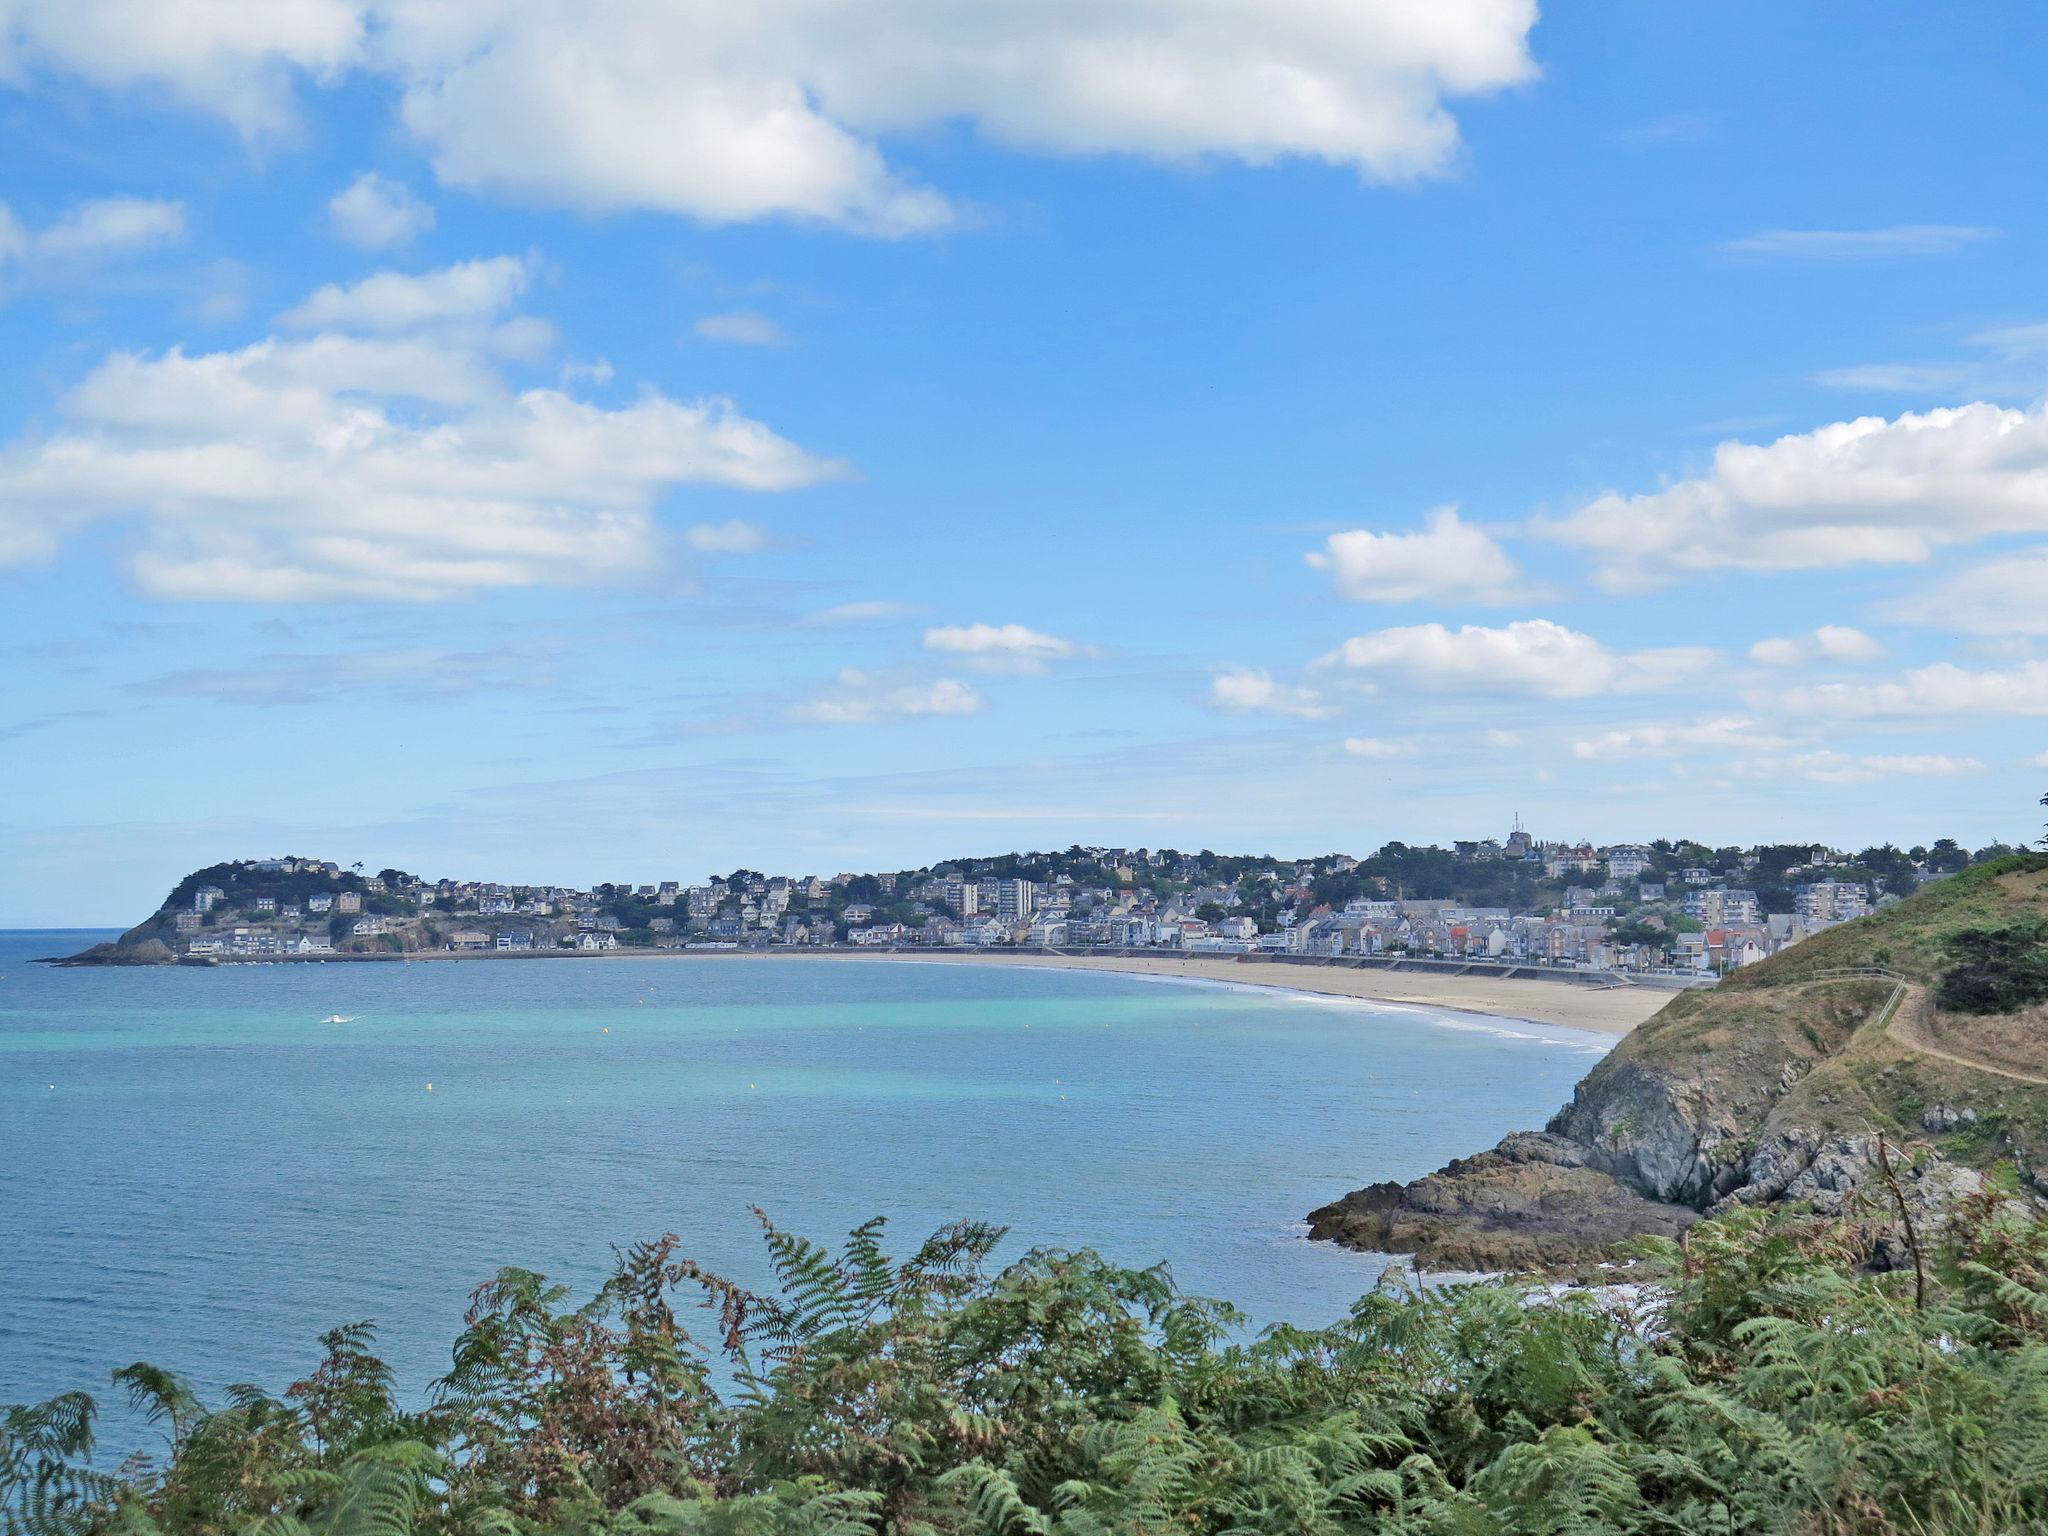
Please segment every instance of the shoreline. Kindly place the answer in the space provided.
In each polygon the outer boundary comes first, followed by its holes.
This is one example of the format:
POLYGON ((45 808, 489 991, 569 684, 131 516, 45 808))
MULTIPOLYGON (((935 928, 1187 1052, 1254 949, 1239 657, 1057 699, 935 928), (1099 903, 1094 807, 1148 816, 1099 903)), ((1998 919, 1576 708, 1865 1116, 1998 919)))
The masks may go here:
MULTIPOLYGON (((1676 993, 1642 987, 1592 988, 1547 981, 1315 967, 1207 956, 1107 957, 947 951, 943 953, 883 952, 868 954, 835 951, 804 956, 809 959, 876 964, 967 964, 1098 972, 1158 979, 1208 982, 1348 1000, 1465 1013, 1494 1019, 1544 1024, 1612 1037, 1623 1037, 1658 1011, 1676 993)), ((738 958, 775 958, 741 953, 738 958)))
MULTIPOLYGON (((1118 974, 1153 979, 1194 981, 1290 992, 1300 995, 1456 1012, 1492 1019, 1550 1025, 1619 1039, 1656 1014, 1678 991, 1649 985, 1597 986, 1574 984, 1565 977, 1513 977, 1406 969, 1307 964, 1223 955, 1125 954, 1102 955, 946 948, 941 950, 776 947, 768 950, 652 949, 634 947, 602 951, 458 951, 436 950, 135 962, 126 963, 202 965, 361 963, 449 963, 562 959, 604 960, 630 959, 762 961, 781 960, 878 964, 934 964, 1023 967, 1118 974)), ((42 963, 92 967, 123 964, 116 959, 48 956, 42 963)))
MULTIPOLYGON (((1548 979, 1526 979, 1297 964, 1219 956, 1102 956, 1008 952, 950 948, 940 951, 831 949, 823 950, 790 947, 762 951, 622 949, 593 953, 426 951, 405 954, 322 957, 347 963, 362 961, 452 963, 533 959, 644 959, 752 962, 782 960, 825 963, 1002 966, 1080 971, 1209 982, 1396 1006, 1407 1006, 1574 1029, 1618 1039, 1658 1012, 1677 992, 1645 986, 1595 987, 1548 979)), ((287 959, 283 963, 318 963, 287 959)))

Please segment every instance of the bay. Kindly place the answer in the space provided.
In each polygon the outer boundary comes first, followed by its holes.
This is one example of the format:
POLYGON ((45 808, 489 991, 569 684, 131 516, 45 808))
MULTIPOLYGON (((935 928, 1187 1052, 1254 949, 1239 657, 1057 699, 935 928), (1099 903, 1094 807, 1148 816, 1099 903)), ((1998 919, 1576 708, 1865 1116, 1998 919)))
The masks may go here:
MULTIPOLYGON (((1014 1229, 1002 1257, 1039 1245, 1090 1246, 1134 1266, 1168 1261, 1183 1288, 1235 1301, 1256 1325, 1334 1320, 1388 1262, 1306 1241, 1303 1214, 1368 1180, 1409 1178, 1548 1117, 1610 1041, 1565 1029, 1239 988, 1026 968, 712 956, 58 971, 28 963, 105 935, 0 933, 0 1401, 27 1401, 79 1386, 107 1398, 108 1371, 141 1358, 181 1371, 211 1395, 239 1380, 278 1390, 314 1363, 321 1329, 369 1318, 409 1394, 442 1371, 470 1289, 507 1263, 539 1269, 587 1294, 609 1271, 613 1245, 676 1231, 685 1253, 748 1284, 768 1279, 753 1209, 823 1242, 882 1214, 899 1252, 952 1218, 988 1218, 1014 1229)), ((150 1435, 110 1403, 106 1445, 125 1451, 150 1435)))

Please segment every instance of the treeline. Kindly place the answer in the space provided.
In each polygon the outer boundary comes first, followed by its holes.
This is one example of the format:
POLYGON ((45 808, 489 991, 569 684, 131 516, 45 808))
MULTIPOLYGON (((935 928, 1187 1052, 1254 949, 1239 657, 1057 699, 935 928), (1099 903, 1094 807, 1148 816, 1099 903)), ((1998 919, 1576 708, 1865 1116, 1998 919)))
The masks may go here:
POLYGON ((1330 1329, 1276 1328, 1242 1343, 1230 1307, 1179 1293, 1165 1269, 1122 1269, 1089 1252, 1037 1251, 997 1271, 998 1228, 954 1225, 899 1263, 883 1254, 879 1221, 859 1229, 837 1255, 769 1228, 777 1292, 752 1295, 679 1256, 673 1237, 632 1249, 586 1305, 528 1270, 507 1270, 476 1292, 447 1373, 421 1409, 403 1406, 365 1324, 333 1332, 317 1369, 276 1397, 246 1386, 208 1407, 170 1374, 141 1364, 116 1374, 169 1439, 162 1462, 108 1474, 87 1470, 94 1408, 81 1394, 5 1411, 0 1433, 0 1515, 10 1536, 194 1533, 210 1536, 554 1535, 1086 1536, 1224 1533, 1967 1532, 2043 1530, 2048 1500, 2048 1227, 1990 1196, 1963 1213, 1939 1253, 1911 1245, 1918 1273, 1859 1273, 1872 1233, 1742 1213, 1644 1251, 1663 1281, 1628 1293, 1383 1284, 1330 1329))

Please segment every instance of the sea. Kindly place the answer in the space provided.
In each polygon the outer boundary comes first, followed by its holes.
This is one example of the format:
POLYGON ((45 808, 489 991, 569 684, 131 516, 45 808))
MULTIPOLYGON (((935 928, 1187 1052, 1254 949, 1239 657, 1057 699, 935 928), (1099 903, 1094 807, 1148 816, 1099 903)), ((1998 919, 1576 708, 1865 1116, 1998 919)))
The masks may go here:
POLYGON ((369 1319, 410 1398, 443 1372, 470 1291, 506 1264, 538 1269, 586 1297, 611 1270, 615 1248, 673 1231, 685 1254, 750 1286, 769 1281, 757 1215, 828 1244, 877 1215, 897 1253, 959 1217, 1009 1226, 1001 1259, 1041 1246, 1096 1249, 1119 1264, 1168 1264, 1183 1290, 1232 1300, 1256 1327, 1336 1321, 1390 1262, 1307 1240, 1304 1213, 1366 1182, 1413 1177, 1548 1118, 1612 1040, 1553 1026, 1219 984, 996 966, 702 956, 62 970, 32 963, 112 935, 75 931, 0 933, 0 1405, 82 1388, 102 1400, 102 1460, 157 1441, 109 1387, 110 1371, 142 1359, 181 1373, 214 1401, 233 1382, 279 1391, 314 1365, 323 1329, 369 1319))

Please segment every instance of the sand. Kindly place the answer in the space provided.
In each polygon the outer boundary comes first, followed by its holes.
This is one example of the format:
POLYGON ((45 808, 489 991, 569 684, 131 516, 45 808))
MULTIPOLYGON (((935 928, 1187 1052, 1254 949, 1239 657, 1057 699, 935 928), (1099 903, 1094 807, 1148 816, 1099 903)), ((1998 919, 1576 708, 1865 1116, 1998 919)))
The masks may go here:
MULTIPOLYGON (((1593 987, 1561 982, 1366 970, 1204 956, 1121 957, 1014 954, 948 948, 932 952, 812 952, 810 958, 858 963, 956 963, 1046 967, 1192 979, 1275 987, 1299 992, 1432 1007, 1542 1023, 1623 1036, 1660 1009, 1675 993, 1647 986, 1593 987)), ((756 951, 766 958, 804 953, 799 950, 756 951)))

